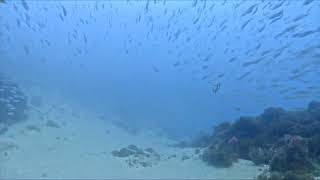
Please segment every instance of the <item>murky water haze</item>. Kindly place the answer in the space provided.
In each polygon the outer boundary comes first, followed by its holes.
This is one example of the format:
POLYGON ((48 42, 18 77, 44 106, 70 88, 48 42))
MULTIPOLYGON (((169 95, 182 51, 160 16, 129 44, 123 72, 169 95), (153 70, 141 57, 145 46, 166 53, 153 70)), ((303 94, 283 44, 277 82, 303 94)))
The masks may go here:
POLYGON ((76 1, 8 1, 0 6, 0 33, 1 71, 27 87, 35 87, 43 91, 55 93, 95 111, 107 120, 117 120, 134 127, 159 127, 175 135, 193 134, 203 130, 207 130, 216 123, 227 120, 232 120, 242 115, 257 115, 265 108, 271 106, 279 106, 289 109, 304 107, 311 100, 319 100, 320 86, 319 70, 320 60, 320 24, 317 19, 320 15, 320 1, 76 1))

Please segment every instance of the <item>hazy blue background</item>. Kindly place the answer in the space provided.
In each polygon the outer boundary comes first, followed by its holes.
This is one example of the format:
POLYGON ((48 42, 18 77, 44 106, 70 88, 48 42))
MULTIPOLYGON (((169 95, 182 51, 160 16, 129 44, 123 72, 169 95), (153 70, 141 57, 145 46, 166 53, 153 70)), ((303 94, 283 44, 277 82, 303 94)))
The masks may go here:
POLYGON ((10 1, 0 6, 0 70, 26 86, 38 86, 44 91, 51 91, 78 103, 106 117, 117 117, 131 126, 145 127, 162 127, 173 135, 186 135, 209 129, 217 122, 232 120, 241 115, 257 115, 265 108, 271 106, 279 106, 289 109, 304 107, 311 99, 320 100, 320 35, 319 31, 320 1, 246 1, 219 1, 71 1, 10 1), (276 38, 275 36, 291 25, 298 25, 295 30, 276 38), (304 37, 293 37, 295 33, 310 31, 316 31, 304 37), (247 66, 243 63, 257 60, 266 51, 260 63, 247 66), (276 22, 272 23, 272 15, 282 11, 283 15, 276 22), (218 83, 222 84, 220 90, 215 94, 211 89, 218 83), (249 14, 244 14, 253 4, 258 4, 249 14), (294 22, 294 19, 305 14, 303 18, 294 22), (249 72, 248 76, 239 78, 249 72), (232 57, 235 61, 229 62, 232 57))

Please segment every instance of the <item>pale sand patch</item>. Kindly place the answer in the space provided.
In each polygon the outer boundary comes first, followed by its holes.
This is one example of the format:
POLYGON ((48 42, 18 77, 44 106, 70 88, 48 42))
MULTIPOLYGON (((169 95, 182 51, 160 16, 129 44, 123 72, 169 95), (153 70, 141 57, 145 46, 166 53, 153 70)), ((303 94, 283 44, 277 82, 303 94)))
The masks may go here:
POLYGON ((203 179, 224 178, 243 179, 252 178, 259 173, 259 167, 254 166, 251 162, 241 160, 230 168, 215 168, 207 165, 194 154, 194 149, 182 149, 169 147, 166 145, 174 142, 163 136, 154 135, 150 132, 146 131, 142 134, 133 136, 107 122, 103 121, 96 117, 93 113, 87 112, 83 109, 76 111, 81 113, 78 118, 74 116, 75 108, 63 103, 63 112, 59 110, 59 114, 55 111, 50 110, 51 106, 46 106, 38 110, 46 113, 46 118, 40 118, 38 111, 30 110, 28 120, 14 126, 5 134, 6 142, 14 146, 8 150, 4 158, 4 151, 1 152, 0 174, 0 178, 85 178, 89 179, 96 178, 158 178, 203 179), (111 151, 127 146, 132 143, 143 148, 151 147, 164 157, 174 154, 177 154, 177 158, 166 159, 162 160, 157 164, 151 167, 131 168, 125 163, 124 159, 111 156, 111 151), (46 126, 46 120, 53 120, 59 124, 61 128, 55 128, 46 126), (41 131, 30 131, 25 128, 29 125, 39 127, 41 131), (182 161, 181 159, 183 153, 188 155, 192 158, 182 161))

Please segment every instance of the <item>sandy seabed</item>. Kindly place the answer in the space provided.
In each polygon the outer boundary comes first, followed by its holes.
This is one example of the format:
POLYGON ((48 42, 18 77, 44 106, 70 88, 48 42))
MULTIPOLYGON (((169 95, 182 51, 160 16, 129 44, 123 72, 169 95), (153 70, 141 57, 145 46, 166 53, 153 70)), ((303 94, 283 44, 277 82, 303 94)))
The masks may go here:
MULTIPOLYGON (((230 168, 216 168, 209 166, 198 157, 195 153, 195 149, 189 148, 184 149, 171 147, 167 145, 175 142, 158 133, 145 131, 137 135, 133 135, 120 128, 113 125, 110 121, 102 120, 95 114, 75 105, 68 104, 57 97, 41 94, 41 96, 46 103, 39 108, 30 108, 28 112, 28 120, 17 124, 10 127, 9 131, 0 137, 0 179, 19 179, 23 178, 34 179, 38 178, 59 179, 175 179, 253 179, 256 175, 260 173, 261 167, 254 166, 252 162, 241 160, 230 168), (151 167, 129 167, 124 158, 114 157, 111 152, 130 145, 131 144, 144 148, 151 147, 161 155, 161 160, 151 167), (51 126, 47 124, 48 119, 55 122, 60 126, 58 127, 51 126), (183 156, 187 156, 191 158, 183 160, 183 156), (173 155, 177 156, 174 158, 165 158, 173 155)), ((35 93, 29 90, 29 95, 35 93)))

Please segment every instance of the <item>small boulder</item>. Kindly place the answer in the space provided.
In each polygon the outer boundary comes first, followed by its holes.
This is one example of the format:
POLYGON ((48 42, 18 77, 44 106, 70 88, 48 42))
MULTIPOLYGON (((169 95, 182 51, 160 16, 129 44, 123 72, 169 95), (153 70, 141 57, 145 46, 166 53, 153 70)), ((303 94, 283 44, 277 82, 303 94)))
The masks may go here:
POLYGON ((127 148, 122 148, 118 151, 119 150, 112 151, 112 155, 116 157, 127 157, 132 155, 136 153, 135 152, 127 148))
POLYGON ((50 120, 49 120, 46 122, 46 126, 49 127, 56 128, 60 128, 60 126, 57 122, 50 120))

